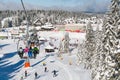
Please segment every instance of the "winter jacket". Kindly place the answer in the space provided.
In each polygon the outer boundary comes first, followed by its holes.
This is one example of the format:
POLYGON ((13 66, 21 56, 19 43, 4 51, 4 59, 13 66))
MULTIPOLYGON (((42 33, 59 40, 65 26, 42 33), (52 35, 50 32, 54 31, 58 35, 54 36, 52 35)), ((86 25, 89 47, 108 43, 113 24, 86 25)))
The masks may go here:
POLYGON ((35 51, 39 51, 40 50, 36 47, 35 46, 33 50, 35 51))
POLYGON ((39 49, 36 47, 34 47, 33 52, 33 53, 37 53, 38 54, 39 53, 39 49))
POLYGON ((30 50, 27 48, 25 48, 24 51, 26 53, 30 50))
POLYGON ((21 47, 18 52, 21 53, 23 53, 23 49, 21 47))

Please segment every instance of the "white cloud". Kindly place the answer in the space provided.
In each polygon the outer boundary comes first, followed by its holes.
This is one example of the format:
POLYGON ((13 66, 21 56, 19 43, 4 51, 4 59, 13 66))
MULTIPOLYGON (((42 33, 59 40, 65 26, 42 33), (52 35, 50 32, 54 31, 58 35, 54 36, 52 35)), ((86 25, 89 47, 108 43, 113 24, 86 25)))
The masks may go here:
MULTIPOLYGON (((102 12, 108 9, 108 5, 110 4, 109 1, 105 1, 104 4, 101 0, 101 2, 99 2, 95 0, 89 0, 90 1, 86 3, 86 1, 89 1, 87 0, 85 0, 83 4, 84 5, 81 5, 79 4, 73 7, 65 7, 61 6, 63 7, 59 6, 53 6, 49 7, 34 5, 26 3, 25 4, 26 9, 61 9, 65 10, 80 11, 90 11, 93 12, 91 11, 96 12, 102 12)), ((0 3, 0 10, 7 10, 5 9, 9 10, 7 9, 14 10, 23 9, 21 3, 17 3, 12 1, 10 1, 6 3, 2 1, 0 3)), ((78 2, 80 0, 73 0, 74 2, 78 2)), ((60 0, 63 1, 65 0, 60 0)))

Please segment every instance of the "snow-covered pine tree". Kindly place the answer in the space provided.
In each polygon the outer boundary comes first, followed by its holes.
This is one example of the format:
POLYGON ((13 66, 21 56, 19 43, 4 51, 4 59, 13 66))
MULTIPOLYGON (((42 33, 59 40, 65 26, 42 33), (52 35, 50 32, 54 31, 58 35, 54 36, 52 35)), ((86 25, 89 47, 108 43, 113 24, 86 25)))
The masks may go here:
POLYGON ((104 31, 103 46, 102 61, 104 61, 100 67, 101 67, 100 76, 98 79, 95 80, 120 80, 120 76, 119 78, 120 73, 120 69, 119 60, 118 61, 119 57, 120 56, 116 56, 120 54, 120 47, 119 49, 120 42, 118 41, 120 41, 119 37, 120 39, 119 34, 119 26, 118 28, 120 19, 119 16, 119 0, 112 0, 111 3, 112 3, 111 8, 111 12, 109 16, 107 17, 110 19, 107 19, 107 23, 102 27, 104 27, 103 30, 104 28, 103 33, 104 31))
POLYGON ((100 31, 100 25, 98 25, 96 30, 95 33, 95 38, 96 46, 95 55, 94 53, 92 60, 93 58, 92 62, 93 60, 92 67, 93 65, 92 70, 92 80, 98 80, 96 79, 101 76, 98 75, 100 75, 101 65, 102 61, 100 55, 101 57, 102 49, 102 35, 103 37, 102 33, 103 34, 101 29, 100 31))
POLYGON ((105 18, 104 18, 102 22, 103 26, 102 26, 98 25, 96 31, 95 32, 95 36, 96 40, 95 38, 96 46, 96 48, 95 53, 93 58, 93 62, 92 75, 92 80, 97 80, 101 80, 99 79, 100 77, 100 76, 102 68, 101 67, 104 63, 104 59, 103 55, 104 57, 103 50, 103 46, 102 42, 104 34, 102 33, 104 33, 103 28, 102 30, 100 29, 101 27, 104 28, 102 27, 105 26, 107 22, 105 18))
POLYGON ((81 62, 81 56, 82 50, 81 52, 82 48, 80 44, 80 40, 78 43, 78 50, 77 55, 78 59, 77 64, 79 65, 81 62))
POLYGON ((86 53, 85 58, 86 59, 85 62, 86 60, 85 64, 85 68, 88 68, 86 69, 91 68, 92 68, 92 58, 94 54, 95 50, 95 37, 93 29, 90 22, 89 22, 87 26, 86 33, 86 37, 85 46, 86 48, 85 52, 86 50, 85 55, 86 53))
POLYGON ((86 58, 87 54, 85 54, 86 52, 85 42, 84 40, 81 44, 80 42, 80 40, 78 44, 78 50, 77 55, 78 59, 77 62, 78 66, 80 63, 87 64, 86 62, 86 58))
POLYGON ((83 49, 85 49, 84 44, 85 43, 81 43, 81 45, 79 40, 78 45, 77 49, 78 47, 77 58, 78 58, 77 63, 78 65, 82 62, 84 58, 83 53, 83 49))
POLYGON ((70 41, 69 37, 69 33, 67 32, 65 33, 64 42, 64 51, 65 53, 69 53, 70 55, 69 50, 69 41, 70 41))
POLYGON ((58 55, 56 56, 61 57, 61 53, 63 52, 63 45, 61 40, 60 42, 58 51, 58 55))

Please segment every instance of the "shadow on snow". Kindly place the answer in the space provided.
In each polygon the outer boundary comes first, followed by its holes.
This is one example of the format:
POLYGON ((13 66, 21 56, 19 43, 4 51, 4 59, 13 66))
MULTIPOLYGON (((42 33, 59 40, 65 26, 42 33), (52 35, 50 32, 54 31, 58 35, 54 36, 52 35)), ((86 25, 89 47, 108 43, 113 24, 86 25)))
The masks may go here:
POLYGON ((9 44, 2 44, 4 45, 0 45, 0 48, 2 48, 8 45, 11 45, 9 44))
POLYGON ((14 53, 10 53, 6 54, 1 58, 0 63, 0 80, 8 80, 13 77, 15 76, 10 74, 15 73, 17 73, 15 72, 20 70, 20 68, 22 68, 24 61, 25 60, 21 60, 14 64, 9 64, 13 62, 9 62, 9 59, 13 57, 18 53, 16 52, 12 52, 14 53), (4 65, 2 65, 3 63, 4 65), (6 64, 4 64, 4 63, 5 63, 6 64))
POLYGON ((30 66, 33 67, 37 65, 47 59, 49 56, 44 56, 46 57, 36 63, 30 66))

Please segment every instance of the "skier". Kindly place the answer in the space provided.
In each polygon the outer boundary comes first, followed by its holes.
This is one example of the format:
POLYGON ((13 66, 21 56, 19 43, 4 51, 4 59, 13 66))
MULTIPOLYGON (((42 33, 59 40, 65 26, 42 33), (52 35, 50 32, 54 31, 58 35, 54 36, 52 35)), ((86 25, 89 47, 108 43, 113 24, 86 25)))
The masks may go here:
POLYGON ((36 58, 36 55, 39 54, 39 49, 36 47, 35 46, 33 50, 34 58, 36 58))
POLYGON ((46 66, 46 63, 45 62, 41 63, 44 65, 42 66, 46 66))
POLYGON ((24 50, 24 51, 26 54, 29 50, 27 46, 24 50))
POLYGON ((32 41, 30 46, 33 50, 34 48, 34 43, 32 41))
POLYGON ((47 67, 45 67, 44 72, 47 72, 47 67))
POLYGON ((22 76, 20 80, 23 80, 23 76, 22 76))
POLYGON ((36 71, 35 73, 35 78, 36 80, 38 75, 36 71))
POLYGON ((25 57, 29 56, 28 55, 29 50, 27 46, 24 50, 25 57))
POLYGON ((53 70, 52 73, 53 73, 53 77, 56 77, 58 75, 56 73, 58 72, 55 70, 53 70))
POLYGON ((25 77, 27 77, 27 71, 25 71, 25 77))
POLYGON ((23 58, 23 52, 24 54, 23 49, 21 46, 18 51, 19 57, 22 58, 23 58))

